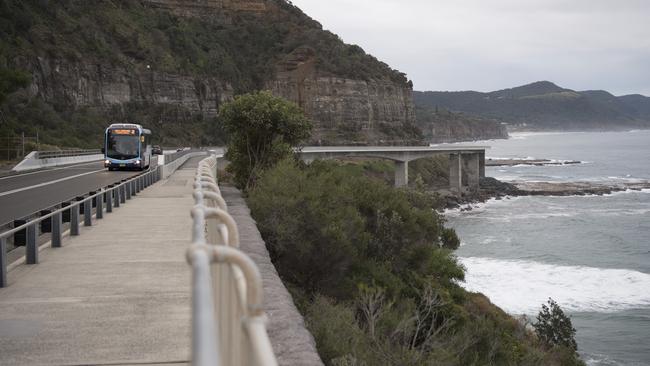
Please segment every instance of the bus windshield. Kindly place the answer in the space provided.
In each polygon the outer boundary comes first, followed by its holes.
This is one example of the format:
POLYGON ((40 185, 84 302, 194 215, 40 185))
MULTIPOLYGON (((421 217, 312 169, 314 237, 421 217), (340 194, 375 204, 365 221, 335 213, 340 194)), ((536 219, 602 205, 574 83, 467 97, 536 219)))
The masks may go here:
POLYGON ((107 137, 107 144, 106 157, 122 160, 137 158, 139 157, 139 151, 140 137, 136 135, 127 135, 115 134, 110 131, 107 137))

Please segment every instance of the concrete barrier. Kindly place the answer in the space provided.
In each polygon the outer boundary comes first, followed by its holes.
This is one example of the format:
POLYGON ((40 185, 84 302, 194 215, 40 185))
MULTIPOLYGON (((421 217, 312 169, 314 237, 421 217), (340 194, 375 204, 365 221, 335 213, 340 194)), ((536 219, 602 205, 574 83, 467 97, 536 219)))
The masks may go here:
POLYGON ((168 163, 164 160, 166 155, 159 155, 159 164, 162 170, 162 179, 166 179, 178 169, 182 165, 188 160, 193 157, 202 156, 206 156, 208 152, 204 151, 198 152, 193 152, 185 154, 172 161, 168 163))
POLYGON ((19 172, 44 168, 87 162, 100 161, 104 158, 104 154, 82 155, 78 156, 60 157, 39 159, 37 158, 38 152, 34 151, 29 154, 18 164, 11 171, 19 172))

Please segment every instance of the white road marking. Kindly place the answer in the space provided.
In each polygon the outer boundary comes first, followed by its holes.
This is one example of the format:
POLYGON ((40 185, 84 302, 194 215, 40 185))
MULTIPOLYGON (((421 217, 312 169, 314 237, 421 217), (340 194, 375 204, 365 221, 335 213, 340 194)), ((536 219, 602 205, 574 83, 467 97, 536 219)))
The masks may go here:
POLYGON ((41 187, 44 186, 57 183, 68 180, 95 173, 106 171, 106 169, 103 169, 84 173, 55 180, 46 182, 31 186, 0 193, 0 197, 16 193, 23 191, 41 187))
POLYGON ((69 169, 78 167, 86 165, 96 164, 100 162, 101 161, 96 161, 92 162, 72 165, 58 168, 40 170, 32 172, 20 174, 17 174, 4 177, 0 177, 0 180, 4 180, 7 179, 24 177, 24 176, 36 174, 49 172, 59 170, 69 169))

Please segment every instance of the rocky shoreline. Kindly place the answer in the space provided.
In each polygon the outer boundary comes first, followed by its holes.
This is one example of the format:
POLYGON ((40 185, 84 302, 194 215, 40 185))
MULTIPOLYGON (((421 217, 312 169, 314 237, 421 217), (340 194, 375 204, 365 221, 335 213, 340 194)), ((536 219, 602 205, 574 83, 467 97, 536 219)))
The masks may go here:
POLYGON ((638 191, 650 189, 650 181, 611 183, 589 182, 584 181, 570 182, 529 182, 523 181, 503 182, 491 177, 481 178, 479 192, 461 197, 455 196, 450 196, 446 197, 446 209, 459 208, 466 210, 472 207, 463 208, 462 206, 483 202, 493 198, 498 200, 507 197, 530 196, 571 196, 606 195, 618 192, 629 191, 638 191))

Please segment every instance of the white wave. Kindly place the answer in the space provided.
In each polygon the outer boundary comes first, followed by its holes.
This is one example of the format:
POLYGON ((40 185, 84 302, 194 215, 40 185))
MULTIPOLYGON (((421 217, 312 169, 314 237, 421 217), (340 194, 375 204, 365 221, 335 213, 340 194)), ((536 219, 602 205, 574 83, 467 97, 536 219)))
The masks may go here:
POLYGON ((623 366, 623 364, 614 360, 613 360, 606 355, 600 354, 592 354, 586 356, 585 363, 589 366, 623 366))
POLYGON ((573 312, 615 312, 627 309, 650 307, 650 274, 624 269, 606 269, 589 267, 553 265, 530 261, 516 260, 503 260, 488 258, 469 257, 458 259, 466 268, 466 282, 462 285, 470 291, 481 292, 489 297, 491 301, 509 313, 535 315, 550 296, 565 310, 573 312))

